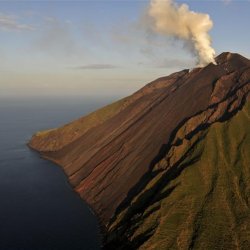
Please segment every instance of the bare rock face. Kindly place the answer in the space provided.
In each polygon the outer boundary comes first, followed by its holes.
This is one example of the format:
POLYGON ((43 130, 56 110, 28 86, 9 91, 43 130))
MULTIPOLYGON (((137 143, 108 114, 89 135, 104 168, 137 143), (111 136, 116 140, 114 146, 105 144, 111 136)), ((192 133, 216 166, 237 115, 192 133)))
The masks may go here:
MULTIPOLYGON (((138 233, 138 228, 133 231, 131 221, 141 217, 140 223, 145 220, 141 216, 152 203, 154 197, 148 194, 147 189, 153 194, 164 188, 163 176, 172 169, 178 168, 178 164, 186 157, 187 152, 204 138, 209 128, 218 123, 226 123, 240 111, 248 101, 248 94, 250 90, 250 61, 237 54, 223 53, 216 58, 217 65, 211 64, 203 68, 198 68, 191 71, 184 70, 156 80, 150 83, 132 95, 60 128, 34 134, 28 146, 38 151, 45 157, 61 165, 72 185, 82 198, 87 201, 97 214, 106 228, 108 236, 106 240, 108 248, 121 249, 138 248, 147 249, 152 246, 149 239, 157 230, 157 225, 148 226, 149 233, 145 232, 138 233), (156 177, 158 181, 151 184, 156 177)), ((186 241, 184 239, 179 240, 186 250, 194 243, 186 241)), ((151 249, 165 249, 154 243, 156 247, 151 249)))

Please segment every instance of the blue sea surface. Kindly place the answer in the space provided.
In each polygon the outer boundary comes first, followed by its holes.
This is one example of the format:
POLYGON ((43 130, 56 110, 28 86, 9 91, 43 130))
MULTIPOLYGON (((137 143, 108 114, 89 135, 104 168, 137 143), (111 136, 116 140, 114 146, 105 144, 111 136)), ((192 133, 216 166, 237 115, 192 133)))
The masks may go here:
POLYGON ((41 158, 37 153, 29 149, 26 144, 34 132, 41 130, 57 127, 82 116, 114 100, 114 97, 104 98, 79 97, 77 98, 52 98, 48 99, 36 98, 1 98, 0 101, 0 250, 95 250, 100 249, 101 243, 101 238, 97 219, 91 212, 86 204, 72 189, 68 183, 66 177, 61 169, 54 164, 41 158))

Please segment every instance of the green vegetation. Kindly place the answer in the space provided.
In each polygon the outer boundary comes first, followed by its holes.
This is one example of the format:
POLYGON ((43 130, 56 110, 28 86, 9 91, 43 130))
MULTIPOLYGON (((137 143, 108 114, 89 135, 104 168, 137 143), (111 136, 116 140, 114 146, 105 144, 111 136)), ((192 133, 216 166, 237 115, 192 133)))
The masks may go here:
POLYGON ((43 136, 57 129, 49 129, 47 130, 39 131, 34 135, 37 136, 43 136))
POLYGON ((250 249, 250 210, 249 206, 250 196, 250 102, 248 102, 243 109, 228 121, 221 123, 216 123, 207 129, 197 133, 189 140, 183 140, 181 145, 175 146, 161 162, 154 169, 157 173, 142 191, 135 197, 130 205, 118 214, 115 220, 110 226, 110 236, 107 240, 119 249, 119 241, 127 241, 132 245, 126 245, 126 249, 133 248, 162 250, 167 249, 199 249, 203 250, 226 249, 250 249))
POLYGON ((30 146, 35 148, 40 151, 55 151, 60 149, 69 144, 87 132, 88 130, 101 124, 112 117, 118 113, 130 104, 130 97, 126 97, 89 114, 64 126, 57 129, 53 129, 37 132, 33 137, 30 143, 30 146))

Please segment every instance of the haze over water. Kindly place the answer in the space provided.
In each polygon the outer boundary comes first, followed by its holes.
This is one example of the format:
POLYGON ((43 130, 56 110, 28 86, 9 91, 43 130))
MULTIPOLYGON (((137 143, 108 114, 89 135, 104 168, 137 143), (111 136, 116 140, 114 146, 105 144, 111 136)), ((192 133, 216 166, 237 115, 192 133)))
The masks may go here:
POLYGON ((0 213, 0 249, 9 250, 37 250, 41 249, 52 250, 96 250, 100 249, 100 237, 97 220, 85 204, 71 188, 63 172, 59 167, 52 163, 40 158, 38 154, 29 149, 26 145, 27 141, 31 138, 32 134, 40 130, 56 127, 62 125, 114 100, 112 97, 99 99, 87 97, 89 98, 63 99, 21 99, 13 98, 9 99, 3 98, 0 99, 0 193, 1 200, 0 213))

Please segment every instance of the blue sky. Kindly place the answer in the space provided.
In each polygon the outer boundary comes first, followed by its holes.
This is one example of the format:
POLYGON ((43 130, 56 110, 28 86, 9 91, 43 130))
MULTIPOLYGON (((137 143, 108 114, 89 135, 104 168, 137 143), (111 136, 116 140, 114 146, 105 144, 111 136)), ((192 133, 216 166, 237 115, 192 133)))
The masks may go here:
MULTIPOLYGON (((157 77, 163 76, 184 68, 191 68, 195 66, 195 60, 189 52, 183 48, 182 42, 174 40, 169 37, 162 37, 149 32, 144 17, 150 1, 114 1, 27 1, 0 1, 0 70, 1 74, 0 87, 0 96, 49 96, 100 95, 119 96, 131 93, 157 77)), ((178 3, 187 3, 191 10, 209 14, 214 24, 213 28, 210 33, 212 38, 214 48, 218 54, 224 51, 238 52, 245 56, 250 58, 250 31, 249 27, 250 21, 250 1, 224 1, 179 1, 178 3)))

